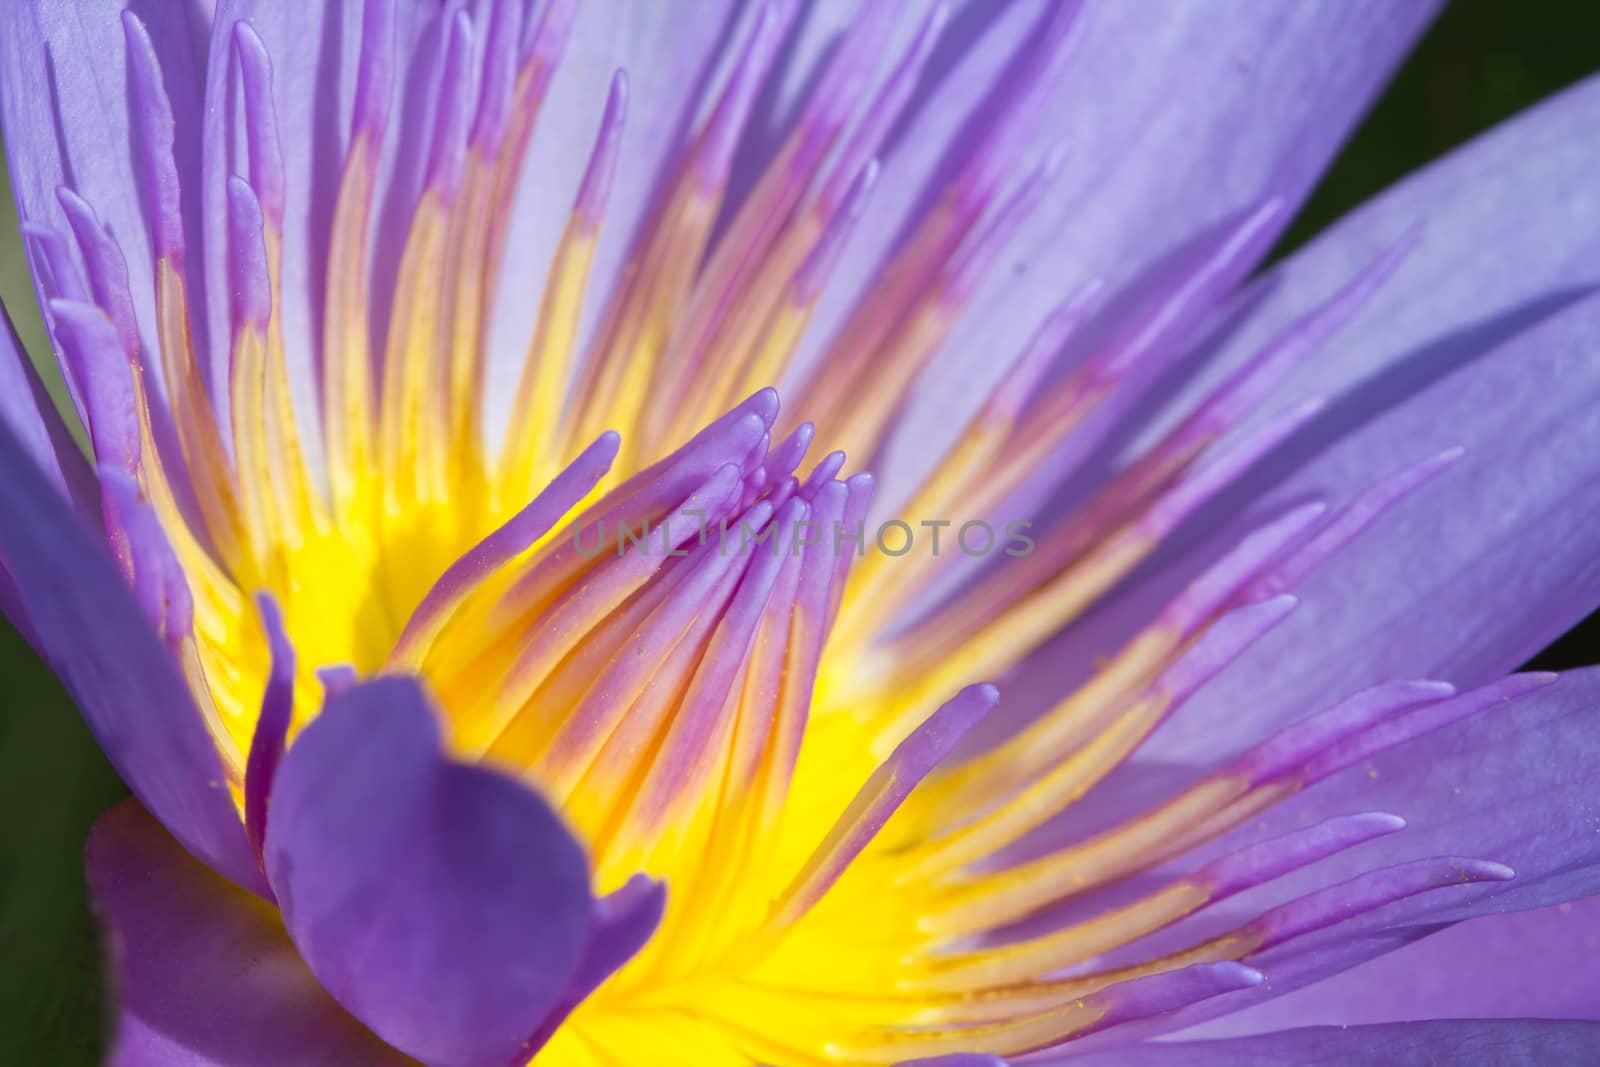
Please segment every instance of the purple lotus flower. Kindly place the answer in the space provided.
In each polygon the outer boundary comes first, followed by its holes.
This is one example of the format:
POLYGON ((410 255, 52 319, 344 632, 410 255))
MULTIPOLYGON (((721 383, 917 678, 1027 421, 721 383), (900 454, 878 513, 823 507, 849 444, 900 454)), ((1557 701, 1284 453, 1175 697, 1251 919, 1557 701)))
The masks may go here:
POLYGON ((1478 915, 1471 937, 1594 944, 1594 907, 1535 910, 1600 891, 1600 674, 1505 675, 1600 601, 1600 359, 1600 211, 1590 163, 1600 81, 1579 86, 1406 182, 1258 281, 1243 283, 1434 7, 1432 3, 919 4, 435 2, 30 3, 0 15, 4 129, 35 278, 68 393, 94 450, 88 464, 13 341, 0 347, 0 605, 63 679, 136 799, 104 815, 89 841, 88 878, 107 934, 118 1010, 112 1061, 123 1065, 728 1065, 1036 1062, 1455 1061, 1583 1062, 1600 1055, 1592 1023, 1483 1020, 1535 1011, 1593 1018, 1596 952, 1461 975, 1474 947, 1439 929, 1478 915))

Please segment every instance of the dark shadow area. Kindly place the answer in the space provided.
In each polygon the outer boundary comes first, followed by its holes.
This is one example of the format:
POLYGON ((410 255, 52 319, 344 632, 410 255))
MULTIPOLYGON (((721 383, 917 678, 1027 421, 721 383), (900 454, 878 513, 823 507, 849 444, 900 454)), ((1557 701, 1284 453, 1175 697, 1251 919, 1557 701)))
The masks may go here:
POLYGON ((88 911, 82 870, 84 843, 92 821, 126 792, 62 688, 10 625, 0 619, 0 821, 0 942, 7 958, 0 977, 0 1064, 89 1067, 100 1062, 103 1017, 109 1006, 100 986, 100 946, 88 911))
POLYGON ((1531 4, 1508 3, 1503 0, 1455 0, 1447 6, 1324 177, 1269 258, 1274 261, 1301 246, 1345 212, 1384 187, 1522 109, 1596 71, 1596 34, 1600 32, 1600 7, 1586 0, 1545 0, 1531 4))

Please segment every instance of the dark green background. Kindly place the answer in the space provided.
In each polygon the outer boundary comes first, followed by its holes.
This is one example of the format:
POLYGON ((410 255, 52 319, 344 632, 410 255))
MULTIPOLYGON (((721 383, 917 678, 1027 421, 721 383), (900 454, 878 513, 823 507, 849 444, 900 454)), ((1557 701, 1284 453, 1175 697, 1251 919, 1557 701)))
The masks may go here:
MULTIPOLYGON (((22 1067, 71 1067, 96 1063, 102 1010, 94 929, 85 910, 80 864, 85 834, 94 817, 125 792, 59 687, 19 639, 0 621, 0 903, 0 1064, 22 1067)), ((1305 208, 1277 252, 1287 251, 1390 182, 1501 119, 1600 67, 1600 5, 1591 0, 1459 0, 1436 24, 1305 208)), ((0 219, 0 289, 29 339, 40 337, 31 297, 16 248, 14 219, 0 219)), ((1571 636, 1536 661, 1547 669, 1576 665, 1582 646, 1593 642, 1593 630, 1571 636)), ((1264 4, 1297 0, 1257 0, 1264 4)))

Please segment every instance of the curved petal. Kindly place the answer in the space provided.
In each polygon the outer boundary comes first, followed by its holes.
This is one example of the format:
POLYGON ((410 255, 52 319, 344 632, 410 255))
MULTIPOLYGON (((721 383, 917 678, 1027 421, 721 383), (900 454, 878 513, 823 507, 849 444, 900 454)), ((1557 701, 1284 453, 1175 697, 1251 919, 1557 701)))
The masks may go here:
MULTIPOLYGON (((96 0, 72 5, 29 0, 8 5, 0 16, 0 109, 11 176, 23 221, 44 224, 60 234, 69 232, 68 220, 55 195, 60 186, 70 187, 87 200, 115 235, 125 257, 140 335, 147 351, 155 352, 154 237, 139 167, 143 147, 129 101, 128 53, 120 11, 134 6, 149 30, 176 122, 175 156, 180 175, 198 174, 201 121, 201 80, 193 42, 204 31, 197 5, 185 3, 131 5, 127 0, 96 0)), ((192 241, 199 242, 200 190, 196 181, 182 189, 183 228, 192 241)), ((35 283, 43 272, 35 265, 35 283)), ((198 287, 191 296, 204 299, 198 287)))
POLYGON ((110 760, 135 795, 190 850, 216 870, 253 891, 265 888, 225 781, 219 757, 185 682, 102 544, 33 465, 8 428, 0 429, 0 549, 46 661, 62 680, 110 760))
POLYGON ((438 725, 415 681, 391 677, 359 686, 334 699, 289 748, 273 783, 268 806, 265 864, 290 934, 317 978, 345 1007, 387 1041, 435 1067, 478 1067, 532 1054, 528 1045, 579 967, 588 932, 591 905, 584 852, 540 798, 523 786, 492 771, 451 761, 441 753, 438 725))
POLYGON ((537 1048, 553 1035, 574 1009, 624 964, 641 950, 658 928, 665 911, 666 897, 665 884, 637 875, 620 889, 595 901, 590 917, 591 925, 588 940, 577 968, 568 980, 566 991, 544 1020, 531 1042, 537 1048))
POLYGON ((1584 133, 1600 113, 1600 79, 1593 79, 1494 131, 1359 210, 1277 271, 1256 316, 1186 396, 1247 355, 1270 333, 1334 290, 1377 250, 1420 219, 1428 226, 1423 242, 1328 355, 1297 372, 1272 408, 1320 393, 1333 401, 1318 418, 1180 533, 1181 543, 1052 650, 1051 669, 1081 672, 1261 516, 1314 495, 1340 504, 1379 478, 1457 444, 1467 447, 1465 459, 1398 507, 1300 587, 1301 610, 1159 732, 1135 761, 1208 764, 1323 698, 1396 677, 1435 677, 1465 685, 1482 683, 1516 666, 1600 603, 1600 499, 1591 488, 1600 475, 1600 365, 1592 356, 1600 332, 1600 302, 1584 298, 1600 277, 1600 208, 1584 133))
POLYGON ((1277 1067, 1288 1064, 1334 1063, 1356 1067, 1429 1067, 1436 1064, 1486 1064, 1535 1067, 1589 1064, 1600 1054, 1600 1024, 1571 1021, 1505 1020, 1438 1020, 1401 1024, 1313 1027, 1224 1040, 1145 1043, 1119 1046, 1082 1055, 1063 1054, 1028 1061, 1044 1067, 1277 1067))
POLYGON ((87 875, 96 912, 103 925, 118 1009, 108 1062, 111 1067, 277 1067, 341 1067, 354 1063, 383 1067, 400 1067, 413 1062, 383 1044, 340 1008, 305 967, 274 915, 257 899, 221 879, 185 852, 143 808, 129 800, 101 816, 91 833, 87 850, 87 875))
POLYGON ((1492 1018, 1505 1016, 1600 1021, 1600 1007, 1592 991, 1600 986, 1600 896, 1533 910, 1481 916, 1450 927, 1345 972, 1203 1027, 1203 1036, 1256 1033, 1297 1026, 1399 1022, 1439 1017, 1492 1018))

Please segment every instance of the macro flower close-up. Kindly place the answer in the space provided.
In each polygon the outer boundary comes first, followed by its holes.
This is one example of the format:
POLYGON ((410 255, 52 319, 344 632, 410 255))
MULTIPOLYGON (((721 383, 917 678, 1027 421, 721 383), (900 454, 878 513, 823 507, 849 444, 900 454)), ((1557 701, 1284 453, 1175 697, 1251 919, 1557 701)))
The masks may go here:
POLYGON ((104 1060, 117 1067, 743 1067, 1600 1062, 1600 672, 1526 667, 1600 604, 1600 74, 1544 98, 1374 196, 1283 256, 1269 255, 1440 8, 1419 0, 13 0, 0 11, 0 117, 28 275, 41 338, 0 331, 0 610, 65 690, 128 792, 75 840, 103 961, 104 1060))

